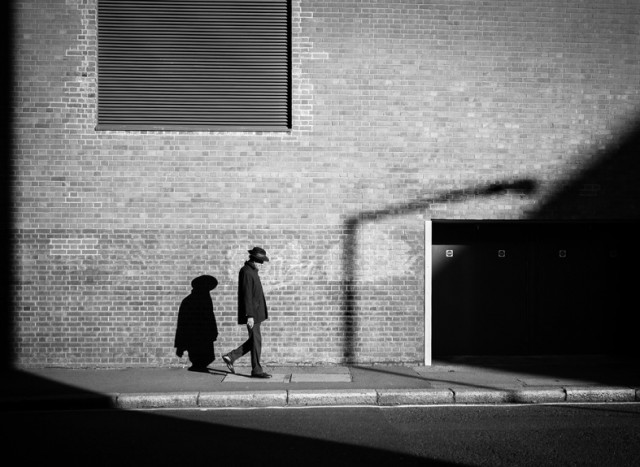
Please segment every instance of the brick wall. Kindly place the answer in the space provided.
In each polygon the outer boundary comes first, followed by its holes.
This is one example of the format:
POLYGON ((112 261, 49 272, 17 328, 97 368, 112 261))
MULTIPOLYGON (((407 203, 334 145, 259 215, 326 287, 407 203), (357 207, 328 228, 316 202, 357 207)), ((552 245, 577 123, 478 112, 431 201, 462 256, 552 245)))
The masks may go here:
MULTIPOLYGON (((195 275, 214 274, 220 283, 212 295, 221 333, 216 354, 242 342, 246 332, 234 323, 237 272, 253 245, 263 246, 273 259, 261 273, 273 317, 265 328, 265 363, 421 362, 423 356, 423 220, 428 219, 526 219, 540 217, 609 217, 608 210, 589 211, 593 197, 606 197, 609 184, 615 185, 616 170, 607 180, 587 183, 572 206, 556 212, 549 202, 603 158, 608 157, 634 127, 640 108, 640 4, 634 0, 564 0, 357 1, 293 0, 293 130, 289 133, 241 133, 96 131, 96 0, 26 0, 15 3, 15 43, 14 208, 15 303, 13 348, 18 366, 168 366, 182 363, 174 354, 173 339, 178 307, 195 275)), ((616 216, 638 218, 638 196, 626 192, 615 198, 616 216)))

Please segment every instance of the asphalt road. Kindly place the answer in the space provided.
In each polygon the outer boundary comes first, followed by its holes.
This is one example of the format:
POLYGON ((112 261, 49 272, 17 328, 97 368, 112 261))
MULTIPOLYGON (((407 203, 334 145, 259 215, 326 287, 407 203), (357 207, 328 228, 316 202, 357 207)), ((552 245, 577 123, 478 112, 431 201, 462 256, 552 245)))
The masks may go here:
POLYGON ((345 465, 397 465, 537 466, 552 465, 637 466, 640 459, 640 404, 552 405, 446 406, 387 408, 375 407, 283 409, 205 410, 6 412, 2 418, 4 453, 13 452, 19 465, 49 465, 61 462, 65 465, 185 465, 321 465, 333 467, 345 465))

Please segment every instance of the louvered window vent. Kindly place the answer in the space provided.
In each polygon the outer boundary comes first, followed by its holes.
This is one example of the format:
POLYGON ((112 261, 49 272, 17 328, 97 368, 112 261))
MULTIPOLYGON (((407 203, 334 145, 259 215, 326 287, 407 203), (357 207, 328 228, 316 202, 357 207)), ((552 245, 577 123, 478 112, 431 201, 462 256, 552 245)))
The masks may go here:
POLYGON ((291 128, 291 13, 289 0, 260 1, 172 0, 98 0, 98 130, 269 131, 285 131, 291 128))

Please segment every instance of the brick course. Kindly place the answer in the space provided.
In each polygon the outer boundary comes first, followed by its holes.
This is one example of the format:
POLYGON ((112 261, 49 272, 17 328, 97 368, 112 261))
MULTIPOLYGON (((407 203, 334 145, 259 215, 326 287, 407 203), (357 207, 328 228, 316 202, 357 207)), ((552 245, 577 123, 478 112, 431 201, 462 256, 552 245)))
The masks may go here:
MULTIPOLYGON (((263 246, 273 258, 262 274, 273 315, 265 330, 264 356, 267 363, 421 362, 423 355, 424 266, 423 223, 425 219, 531 219, 539 215, 544 204, 615 147, 636 122, 640 108, 640 5, 634 0, 556 2, 551 0, 503 1, 292 1, 293 127, 290 133, 96 131, 97 50, 96 0, 16 1, 14 121, 15 288, 14 349, 19 366, 167 366, 179 364, 172 347, 178 307, 196 274, 213 274, 221 283, 212 295, 221 333, 216 349, 227 350, 246 336, 234 320, 237 272, 252 245, 263 246), (533 180, 538 191, 486 193, 487 185, 533 180)), ((625 193, 615 200, 616 212, 594 211, 615 173, 585 185, 579 194, 582 204, 569 214, 573 218, 638 217, 640 202, 625 193)))

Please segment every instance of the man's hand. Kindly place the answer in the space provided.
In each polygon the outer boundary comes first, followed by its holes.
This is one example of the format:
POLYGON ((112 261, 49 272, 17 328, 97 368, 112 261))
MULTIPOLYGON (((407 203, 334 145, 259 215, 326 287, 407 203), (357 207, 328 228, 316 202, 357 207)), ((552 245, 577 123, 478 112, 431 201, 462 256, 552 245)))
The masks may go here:
POLYGON ((249 317, 247 321, 247 325, 248 329, 252 329, 254 325, 254 319, 255 318, 249 317))

